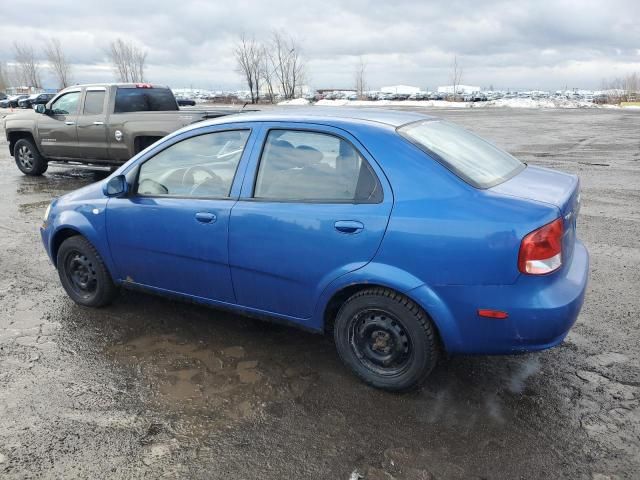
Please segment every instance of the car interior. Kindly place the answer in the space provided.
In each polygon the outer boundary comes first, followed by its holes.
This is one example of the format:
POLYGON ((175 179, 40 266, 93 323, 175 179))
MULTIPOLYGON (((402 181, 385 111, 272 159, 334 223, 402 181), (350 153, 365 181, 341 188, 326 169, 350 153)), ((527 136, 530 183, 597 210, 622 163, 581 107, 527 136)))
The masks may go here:
POLYGON ((143 195, 165 195, 199 197, 227 197, 249 133, 241 130, 233 132, 223 132, 192 137, 171 146, 150 159, 141 166, 138 182, 137 193, 143 195))

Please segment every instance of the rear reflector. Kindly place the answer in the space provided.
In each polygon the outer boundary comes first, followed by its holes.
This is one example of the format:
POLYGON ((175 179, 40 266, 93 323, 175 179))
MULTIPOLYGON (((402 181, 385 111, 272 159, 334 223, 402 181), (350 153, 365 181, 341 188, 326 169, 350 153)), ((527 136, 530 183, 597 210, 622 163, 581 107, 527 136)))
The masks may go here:
POLYGON ((489 309, 478 309, 478 315, 482 317, 498 319, 504 319, 508 318, 508 314, 507 312, 489 309))
POLYGON ((558 218, 552 222, 530 233, 523 238, 520 248, 518 262, 518 268, 522 273, 534 275, 547 274, 552 272, 559 268, 562 264, 562 247, 563 225, 562 219, 558 218))

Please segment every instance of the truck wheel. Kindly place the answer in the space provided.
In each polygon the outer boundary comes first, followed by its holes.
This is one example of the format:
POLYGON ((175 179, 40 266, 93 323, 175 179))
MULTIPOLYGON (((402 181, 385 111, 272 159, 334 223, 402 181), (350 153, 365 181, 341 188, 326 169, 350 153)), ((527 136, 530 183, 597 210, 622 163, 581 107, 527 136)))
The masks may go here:
POLYGON ((61 245, 58 251, 56 264, 61 282, 66 292, 73 301, 81 305, 91 307, 102 307, 112 302, 118 291, 111 276, 94 246, 82 236, 78 235, 66 239, 61 245))
POLYGON ((43 157, 30 139, 23 138, 17 141, 14 147, 14 155, 16 164, 18 167, 24 174, 32 176, 38 176, 43 174, 47 170, 48 166, 47 160, 43 157))
POLYGON ((435 328, 425 312, 412 301, 406 297, 386 288, 372 288, 355 293, 344 303, 338 313, 334 327, 334 338, 338 352, 342 360, 358 377, 371 386, 391 391, 405 391, 414 389, 422 385, 436 364, 439 354, 439 347, 435 328))

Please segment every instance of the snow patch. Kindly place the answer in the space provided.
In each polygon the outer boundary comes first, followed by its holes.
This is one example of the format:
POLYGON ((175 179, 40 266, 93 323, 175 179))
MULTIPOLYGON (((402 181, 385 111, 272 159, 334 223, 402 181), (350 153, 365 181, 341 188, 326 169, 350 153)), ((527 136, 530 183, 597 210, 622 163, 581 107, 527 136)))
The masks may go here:
MULTIPOLYGON (((549 108, 560 109, 589 108, 622 108, 618 105, 605 105, 579 100, 541 98, 537 99, 527 98, 518 98, 508 99, 504 98, 496 100, 480 102, 453 102, 442 100, 407 100, 403 101, 391 100, 368 101, 364 100, 354 100, 338 99, 334 100, 322 99, 315 103, 315 105, 322 106, 341 106, 364 107, 414 107, 437 108, 493 108, 491 107, 541 109, 549 108)), ((636 109, 640 108, 635 106, 625 106, 624 109, 636 109)))
POLYGON ((298 99, 294 99, 282 101, 278 103, 279 106, 288 105, 295 105, 302 106, 309 105, 309 101, 303 98, 296 98, 298 99))

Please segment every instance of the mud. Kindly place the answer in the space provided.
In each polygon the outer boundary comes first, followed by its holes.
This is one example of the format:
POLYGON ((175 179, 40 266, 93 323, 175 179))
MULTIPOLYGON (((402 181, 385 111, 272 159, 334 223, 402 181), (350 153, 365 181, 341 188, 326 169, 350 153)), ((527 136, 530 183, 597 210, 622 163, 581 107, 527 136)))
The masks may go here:
POLYGON ((527 162, 580 174, 584 201, 577 229, 592 255, 591 280, 583 312, 563 346, 545 352, 515 357, 459 357, 439 365, 424 390, 410 395, 391 395, 361 385, 340 363, 330 339, 226 313, 127 291, 112 306, 98 311, 79 307, 66 297, 40 243, 38 227, 49 199, 102 178, 100 174, 51 168, 42 178, 27 178, 19 172, 10 157, 1 131, 0 155, 0 477, 8 479, 39 478, 164 478, 285 479, 576 478, 580 479, 637 478, 640 474, 640 190, 640 114, 616 111, 463 110, 430 112, 458 122, 499 144, 527 162))

